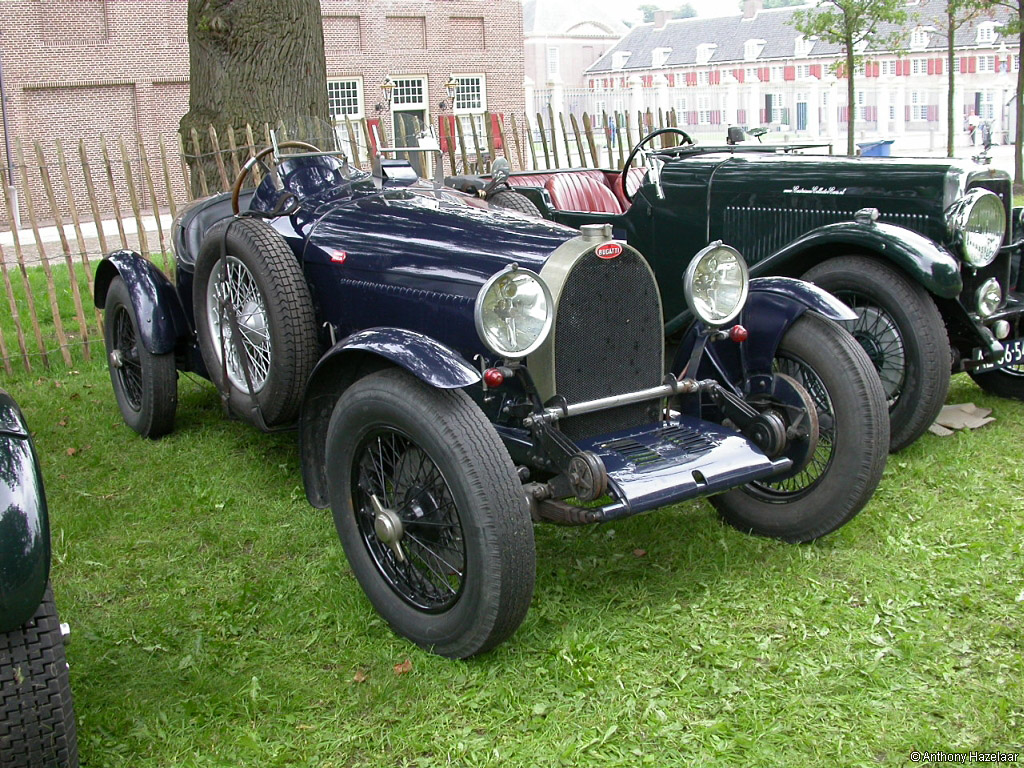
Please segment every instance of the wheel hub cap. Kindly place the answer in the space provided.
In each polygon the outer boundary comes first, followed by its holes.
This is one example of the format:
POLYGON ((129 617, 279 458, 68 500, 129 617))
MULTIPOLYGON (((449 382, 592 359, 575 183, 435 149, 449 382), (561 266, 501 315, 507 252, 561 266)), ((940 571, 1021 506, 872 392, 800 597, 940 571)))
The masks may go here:
POLYGON ((374 530, 376 534, 394 553, 399 562, 406 560, 400 543, 404 535, 404 527, 400 518, 395 511, 384 507, 376 495, 371 495, 371 502, 374 508, 374 530))

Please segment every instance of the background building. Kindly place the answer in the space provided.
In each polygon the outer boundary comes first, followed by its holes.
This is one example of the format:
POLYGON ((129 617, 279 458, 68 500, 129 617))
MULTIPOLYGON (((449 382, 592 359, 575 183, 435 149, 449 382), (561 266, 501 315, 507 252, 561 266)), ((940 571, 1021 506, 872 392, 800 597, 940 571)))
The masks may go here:
MULTIPOLYGON (((681 126, 692 133, 721 141, 727 125, 763 126, 809 138, 845 136, 848 115, 846 79, 834 66, 842 54, 838 46, 803 38, 792 25, 793 7, 762 11, 759 0, 749 0, 744 15, 667 21, 663 18, 634 28, 586 72, 585 92, 594 110, 675 110, 681 126)), ((905 27, 906 51, 900 55, 867 46, 855 79, 857 136, 894 136, 917 133, 937 146, 945 146, 947 78, 944 35, 933 22, 944 6, 937 0, 923 0, 907 7, 912 19, 905 27)), ((1012 135, 1013 99, 1018 63, 1013 40, 998 34, 1003 9, 997 15, 966 25, 956 34, 955 125, 963 129, 971 112, 992 121, 994 136, 1012 135)))

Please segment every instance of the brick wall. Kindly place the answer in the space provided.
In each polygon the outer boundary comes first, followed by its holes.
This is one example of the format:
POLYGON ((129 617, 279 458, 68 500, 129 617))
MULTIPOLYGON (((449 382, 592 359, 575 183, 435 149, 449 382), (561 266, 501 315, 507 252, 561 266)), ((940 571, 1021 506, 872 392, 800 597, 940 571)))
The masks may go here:
MULTIPOLYGON (((124 183, 117 138, 124 136, 137 161, 139 143, 147 148, 151 162, 158 160, 160 135, 170 151, 171 178, 180 193, 181 176, 176 128, 188 105, 188 50, 186 32, 186 0, 3 0, 0 18, 0 46, 11 136, 28 144, 39 138, 53 156, 53 140, 60 137, 71 165, 77 164, 77 142, 83 138, 92 163, 99 163, 99 135, 105 135, 116 166, 115 181, 124 183)), ((427 78, 427 119, 436 124, 445 84, 451 74, 485 75, 488 110, 506 113, 523 111, 523 54, 521 0, 321 0, 329 78, 361 77, 366 115, 375 117, 374 106, 381 101, 380 83, 388 76, 416 75, 427 78)), ((33 186, 33 198, 40 212, 49 209, 45 199, 33 186)), ((105 169, 96 166, 92 175, 106 187, 105 169)), ((83 182, 80 169, 71 181, 79 192, 83 182)), ((79 200, 81 212, 89 211, 89 200, 79 200)))

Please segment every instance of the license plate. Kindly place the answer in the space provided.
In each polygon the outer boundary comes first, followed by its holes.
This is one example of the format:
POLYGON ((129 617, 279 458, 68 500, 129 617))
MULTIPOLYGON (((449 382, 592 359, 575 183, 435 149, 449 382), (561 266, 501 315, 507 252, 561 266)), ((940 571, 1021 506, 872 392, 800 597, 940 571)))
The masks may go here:
POLYGON ((1024 338, 1018 338, 1004 342, 1004 352, 1000 359, 991 363, 985 364, 977 367, 973 370, 978 373, 997 369, 1015 365, 1024 365, 1024 338))

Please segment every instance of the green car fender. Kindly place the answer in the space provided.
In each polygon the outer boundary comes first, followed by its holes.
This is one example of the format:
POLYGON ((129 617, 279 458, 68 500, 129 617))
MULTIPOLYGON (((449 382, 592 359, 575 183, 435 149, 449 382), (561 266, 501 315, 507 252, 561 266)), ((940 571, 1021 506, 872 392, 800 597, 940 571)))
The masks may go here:
POLYGON ((751 277, 766 275, 781 275, 800 276, 813 266, 829 258, 857 253, 874 255, 892 264, 923 285, 931 293, 941 298, 955 299, 963 289, 959 262, 949 251, 921 234, 899 226, 871 221, 848 221, 824 226, 807 233, 750 267, 751 277))

